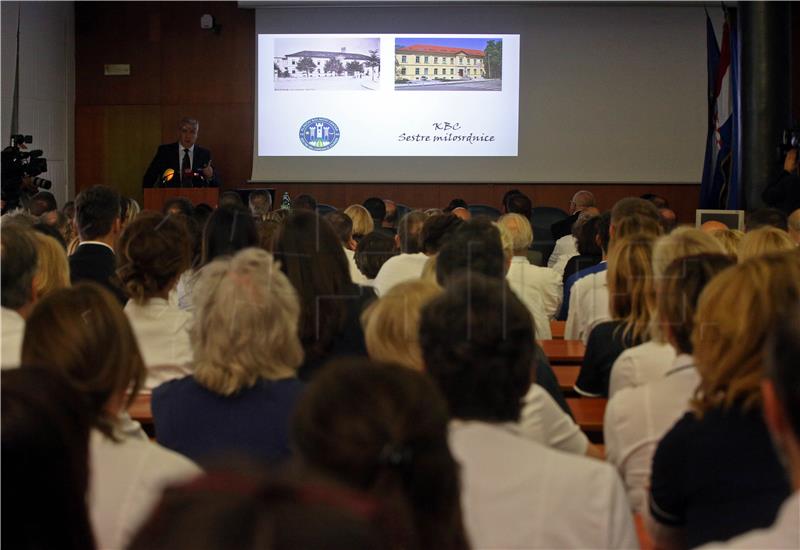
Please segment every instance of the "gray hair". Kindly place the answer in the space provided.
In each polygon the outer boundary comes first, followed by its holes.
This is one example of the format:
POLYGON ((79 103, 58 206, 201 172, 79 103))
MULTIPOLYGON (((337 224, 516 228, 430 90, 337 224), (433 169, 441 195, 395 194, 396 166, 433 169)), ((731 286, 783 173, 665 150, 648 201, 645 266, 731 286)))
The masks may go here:
POLYGON ((497 220, 498 225, 510 235, 514 253, 520 255, 525 255, 533 240, 533 232, 530 222, 522 215, 515 213, 510 213, 502 216, 497 220))
POLYGON ((243 388, 253 386, 261 378, 272 380, 293 376, 303 360, 303 351, 298 335, 300 307, 296 291, 271 255, 263 250, 249 248, 239 251, 235 256, 215 260, 202 269, 194 293, 196 316, 192 332, 192 341, 195 363, 195 377, 200 384, 217 393, 228 396, 243 388))

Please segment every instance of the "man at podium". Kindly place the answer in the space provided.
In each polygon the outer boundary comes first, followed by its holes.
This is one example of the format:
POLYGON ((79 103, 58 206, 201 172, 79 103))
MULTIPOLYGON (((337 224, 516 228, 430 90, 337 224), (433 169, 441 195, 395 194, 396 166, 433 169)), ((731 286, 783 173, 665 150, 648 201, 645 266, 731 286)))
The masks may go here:
POLYGON ((219 181, 211 163, 211 154, 209 150, 196 145, 199 127, 198 120, 191 118, 183 118, 179 125, 179 141, 175 143, 160 145, 143 178, 143 187, 219 187, 219 181))

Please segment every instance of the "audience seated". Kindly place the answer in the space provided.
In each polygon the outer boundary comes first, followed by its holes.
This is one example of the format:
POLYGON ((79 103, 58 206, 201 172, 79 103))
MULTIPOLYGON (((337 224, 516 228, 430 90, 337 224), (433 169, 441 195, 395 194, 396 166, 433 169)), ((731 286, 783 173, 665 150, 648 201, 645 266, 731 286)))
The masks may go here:
POLYGON ((36 239, 32 231, 15 223, 9 223, 4 221, 0 237, 2 241, 2 264, 0 268, 0 278, 2 282, 2 290, 0 294, 0 304, 2 308, 2 318, 0 323, 1 347, 0 368, 5 369, 19 367, 21 360, 21 349, 25 326, 25 322, 38 298, 36 276, 39 264, 36 239))
POLYGON ((432 282, 421 280, 412 280, 395 285, 390 291, 368 306, 362 315, 361 321, 364 331, 366 346, 371 359, 382 362, 393 362, 414 370, 423 371, 424 367, 419 342, 419 318, 422 307, 441 293, 441 287, 432 282))
POLYGON ((502 280, 492 279, 473 272, 450 282, 444 293, 423 308, 420 337, 426 368, 445 396, 451 413, 450 442, 454 454, 461 466, 464 519, 473 548, 634 548, 637 542, 623 487, 612 467, 602 462, 558 452, 521 436, 511 427, 520 420, 524 397, 530 389, 534 342, 534 329, 530 314, 502 280))
POLYGON ((767 348, 766 375, 761 387, 765 421, 771 437, 791 480, 793 494, 782 504, 775 522, 768 528, 753 531, 732 539, 725 544, 706 546, 705 550, 716 548, 767 549, 800 548, 800 381, 796 358, 800 355, 800 302, 796 301, 777 322, 767 348))
POLYGON ((800 247, 800 208, 792 212, 788 217, 787 222, 788 228, 788 232, 793 241, 800 247))
POLYGON ((735 258, 738 258, 739 252, 739 247, 741 240, 745 233, 739 230, 725 228, 720 230, 710 232, 709 234, 717 240, 719 241, 725 251, 725 253, 735 258))
POLYGON ((124 208, 125 206, 122 218, 123 218, 123 227, 134 220, 141 212, 141 208, 137 201, 132 198, 124 198, 123 196, 122 201, 124 208))
POLYGON ((191 373, 188 366, 192 361, 192 352, 189 337, 192 315, 169 302, 169 294, 176 285, 180 276, 190 266, 190 253, 189 236, 181 220, 154 212, 145 212, 124 229, 118 241, 119 266, 117 272, 120 280, 130 299, 124 309, 137 340, 147 371, 147 378, 143 389, 150 391, 163 382, 175 378, 179 378, 191 373))
MULTIPOLYGON (((553 238, 557 242, 564 237, 572 235, 572 226, 577 220, 581 212, 587 208, 596 206, 594 195, 590 191, 582 190, 575 193, 571 199, 569 207, 570 216, 560 221, 556 222, 551 225, 551 234, 553 238)), ((550 262, 548 262, 548 266, 551 267, 550 262)))
POLYGON ((162 212, 164 215, 192 217, 194 213, 194 207, 191 201, 184 197, 173 197, 165 200, 164 204, 162 206, 162 212))
MULTIPOLYGON (((659 331, 667 341, 666 345, 673 350, 669 367, 661 371, 658 376, 652 375, 649 381, 623 388, 612 394, 605 412, 604 433, 607 460, 618 469, 626 486, 631 506, 636 513, 647 514, 647 496, 652 458, 659 440, 688 409, 690 400, 701 380, 694 364, 692 342, 693 319, 698 298, 705 285, 717 274, 735 263, 732 258, 716 253, 705 253, 698 255, 679 255, 669 266, 661 269, 658 287, 658 319, 659 331)), ((662 238, 657 245, 665 246, 675 234, 662 238)), ((612 372, 612 381, 620 364, 618 359, 612 372)))
POLYGON ((33 281, 37 298, 42 299, 53 291, 70 285, 69 265, 65 250, 56 239, 35 231, 31 235, 34 239, 37 251, 37 270, 33 281))
POLYGON ((272 197, 268 190, 262 189, 257 189, 250 192, 248 196, 248 204, 251 215, 258 222, 262 222, 267 214, 272 208, 272 197))
POLYGON ((374 230, 375 225, 372 217, 366 208, 357 204, 348 206, 344 211, 344 214, 348 216, 352 221, 352 238, 357 243, 366 235, 370 233, 374 230))
POLYGON ((555 318, 561 304, 562 296, 562 280, 558 273, 551 269, 530 264, 527 257, 527 251, 533 240, 533 233, 529 220, 519 214, 509 213, 500 217, 497 223, 509 233, 512 242, 513 254, 507 273, 507 280, 516 294, 521 297, 531 294, 537 295, 541 300, 547 320, 555 318))
POLYGON ((787 231, 768 226, 764 226, 747 232, 742 238, 739 247, 739 260, 744 261, 750 258, 761 256, 767 254, 796 249, 797 247, 796 243, 792 240, 787 231))
POLYGON ((691 402, 691 410, 676 423, 659 443, 653 460, 650 490, 650 533, 657 547, 671 546, 692 548, 713 541, 723 541, 752 529, 772 525, 781 504, 789 494, 790 488, 764 422, 760 386, 764 374, 765 344, 768 336, 775 331, 782 312, 796 310, 800 293, 800 254, 795 251, 748 260, 726 270, 712 279, 699 298, 691 340, 700 383, 691 402))
POLYGON ((611 370, 614 363, 623 351, 646 341, 655 304, 655 295, 652 271, 652 247, 654 239, 648 235, 641 234, 623 238, 615 242, 609 258, 608 285, 610 321, 599 323, 591 330, 580 372, 574 389, 583 396, 608 396, 611 370))
POLYGON ((75 201, 75 218, 80 241, 79 245, 69 258, 71 282, 92 281, 99 283, 112 292, 124 306, 128 298, 122 289, 116 276, 116 258, 114 248, 121 229, 121 216, 120 197, 116 190, 106 186, 96 185, 80 192, 75 201))
POLYGON ((409 369, 352 359, 334 362, 323 369, 301 398, 291 428, 292 441, 302 465, 356 489, 364 491, 387 503, 395 503, 394 516, 401 522, 409 517, 416 530, 416 544, 420 549, 465 550, 470 546, 463 524, 459 495, 459 467, 451 453, 447 439, 448 406, 427 376, 409 369))
POLYGON ((439 214, 428 217, 424 222, 419 236, 421 249, 428 257, 433 256, 438 253, 444 243, 457 229, 463 222, 465 221, 451 213, 449 214, 439 214))
POLYGON ((312 196, 308 194, 300 194, 293 200, 292 207, 297 210, 308 210, 316 213, 317 205, 317 200, 312 196))
POLYGON ((35 549, 93 550, 96 546, 87 506, 87 496, 89 481, 89 436, 92 422, 84 395, 71 386, 61 375, 39 366, 3 372, 0 379, 2 434, 2 473, 3 477, 2 544, 4 548, 35 549))
MULTIPOLYGON (((617 391, 625 387, 635 387, 663 377, 666 372, 671 370, 676 355, 675 348, 666 341, 665 336, 659 329, 659 315, 655 311, 649 333, 650 340, 622 352, 613 365, 609 385, 609 397, 613 396, 617 391)), ((664 273, 666 267, 679 258, 701 254, 724 254, 722 247, 712 236, 697 229, 686 226, 678 229, 657 239, 653 247, 652 256, 652 270, 656 292, 660 285, 668 282, 664 273)))
POLYGON ((396 224, 398 220, 398 213, 397 204, 392 199, 383 199, 385 207, 386 214, 382 224, 382 227, 390 232, 394 235, 396 234, 396 224))
POLYGON ((776 208, 760 208, 747 213, 745 220, 745 231, 748 232, 762 227, 769 226, 786 231, 788 228, 788 221, 787 214, 781 210, 776 208))
POLYGON ((334 211, 323 216, 330 224, 341 242, 348 261, 351 278, 354 283, 361 285, 367 285, 367 278, 358 268, 355 261, 355 251, 357 244, 353 237, 353 223, 349 215, 338 211, 334 211))
POLYGON ((233 208, 243 210, 247 209, 241 196, 236 190, 228 190, 226 191, 222 191, 219 196, 219 208, 233 208))
MULTIPOLYGON (((557 320, 567 320, 573 287, 577 281, 587 276, 597 273, 604 273, 607 269, 607 259, 610 237, 610 212, 606 212, 601 215, 596 213, 596 208, 587 208, 581 214, 573 226, 575 244, 580 248, 575 255, 571 256, 563 267, 563 298, 560 310, 557 316, 557 320), (594 264, 586 266, 580 266, 581 262, 587 261, 594 264), (574 271, 576 267, 580 267, 579 271, 574 271)), ((602 275, 597 275, 598 279, 602 279, 602 275)))
POLYGON ((326 362, 332 358, 349 355, 366 356, 367 352, 359 319, 364 307, 376 297, 372 288, 356 285, 351 281, 348 263, 340 242, 329 223, 313 213, 298 210, 290 216, 279 231, 275 245, 275 257, 299 295, 300 305, 299 335, 305 354, 305 359, 299 371, 300 378, 307 380, 326 362))
POLYGON ((355 248, 354 259, 357 268, 364 278, 364 285, 374 286, 374 281, 383 265, 391 258, 395 256, 399 253, 396 246, 396 239, 383 233, 373 231, 362 239, 355 248))
POLYGON ((145 378, 145 367, 132 331, 123 311, 110 293, 95 283, 82 283, 70 288, 57 290, 37 304, 27 323, 22 353, 23 365, 41 365, 67 376, 71 384, 85 396, 94 427, 90 439, 90 488, 88 500, 95 535, 99 548, 123 548, 158 498, 162 489, 170 483, 186 479, 199 473, 199 469, 187 459, 150 442, 139 426, 129 420, 125 411, 135 398, 145 378), (41 338, 47 334, 46 344, 41 338))
MULTIPOLYGON (((163 384, 153 391, 152 408, 158 442, 204 464, 224 456, 244 454, 253 459, 271 463, 280 461, 289 455, 288 429, 289 417, 304 385, 295 376, 303 357, 303 351, 297 335, 300 308, 295 290, 269 254, 260 249, 250 248, 241 251, 231 258, 218 258, 202 270, 195 294, 196 315, 191 337, 194 354, 193 375, 163 384)), ((317 216, 306 211, 305 216, 317 216)))
POLYGON ((384 227, 384 223, 387 215, 387 207, 385 201, 378 197, 370 197, 363 202, 363 206, 368 212, 373 221, 373 230, 394 237, 395 232, 384 227))
POLYGON ((390 259, 383 265, 375 278, 374 287, 378 296, 382 295, 389 291, 394 285, 407 280, 416 279, 420 277, 428 256, 422 251, 420 237, 423 225, 427 218, 425 214, 419 211, 411 211, 400 220, 396 237, 398 247, 401 253, 390 259))
POLYGON ((677 227, 677 217, 675 212, 669 208, 659 208, 660 222, 662 229, 664 234, 668 234, 677 227))

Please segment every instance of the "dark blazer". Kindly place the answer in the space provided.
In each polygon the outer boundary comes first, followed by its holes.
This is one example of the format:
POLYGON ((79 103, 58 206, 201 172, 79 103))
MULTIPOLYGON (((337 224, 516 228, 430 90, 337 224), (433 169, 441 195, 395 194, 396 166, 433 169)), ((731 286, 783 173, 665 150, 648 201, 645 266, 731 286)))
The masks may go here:
POLYGON ((552 237, 554 241, 564 236, 571 234, 573 225, 578 218, 581 212, 577 212, 566 218, 554 223, 550 227, 552 237))
MULTIPOLYGON (((175 177, 171 183, 170 187, 177 187, 181 186, 180 178, 181 164, 179 160, 179 143, 176 142, 168 144, 160 145, 146 172, 143 177, 142 184, 145 188, 153 187, 157 184, 164 172, 169 168, 175 170, 175 177)), ((209 150, 195 145, 193 153, 192 171, 199 171, 209 163, 211 159, 211 154, 209 150)), ((219 180, 216 168, 214 168, 214 177, 207 184, 212 187, 219 187, 219 180)), ((193 186, 200 186, 205 185, 196 177, 193 186)), ((185 184, 182 186, 190 186, 185 184)))
POLYGON ((762 194, 762 198, 768 206, 780 209, 788 215, 800 207, 800 177, 784 170, 779 177, 765 188, 762 194))
POLYGON ((89 281, 98 283, 106 288, 114 294, 123 306, 128 300, 127 296, 119 285, 116 273, 116 255, 105 246, 97 244, 81 244, 69 258, 70 276, 73 284, 83 281, 89 281))

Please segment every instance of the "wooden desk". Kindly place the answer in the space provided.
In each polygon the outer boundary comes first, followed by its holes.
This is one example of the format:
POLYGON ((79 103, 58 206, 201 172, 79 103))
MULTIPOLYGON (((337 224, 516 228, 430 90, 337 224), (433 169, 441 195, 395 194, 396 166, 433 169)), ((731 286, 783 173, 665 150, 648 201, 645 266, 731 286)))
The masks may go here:
POLYGON ((581 366, 579 365, 553 365, 552 369, 561 390, 566 394, 574 394, 574 386, 577 380, 581 366))
POLYGON ((543 340, 538 342, 546 356, 552 364, 577 364, 582 363, 585 352, 585 346, 581 340, 543 340))
POLYGON ((603 421, 607 400, 606 398, 594 398, 581 397, 577 398, 567 398, 566 400, 572 412, 576 422, 584 432, 602 433, 603 427, 603 421))
POLYGON ((550 326, 552 335, 552 339, 564 339, 566 321, 550 320, 550 326))

